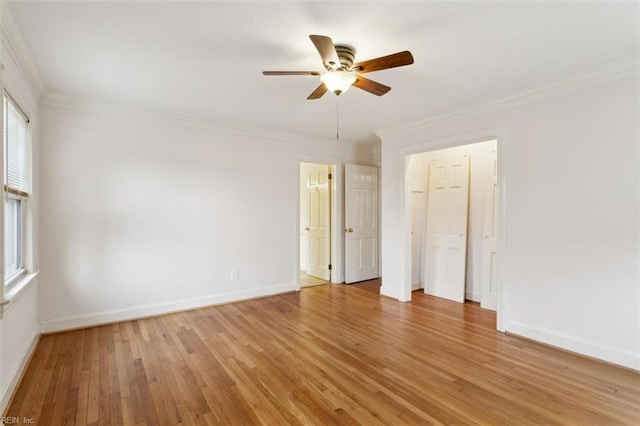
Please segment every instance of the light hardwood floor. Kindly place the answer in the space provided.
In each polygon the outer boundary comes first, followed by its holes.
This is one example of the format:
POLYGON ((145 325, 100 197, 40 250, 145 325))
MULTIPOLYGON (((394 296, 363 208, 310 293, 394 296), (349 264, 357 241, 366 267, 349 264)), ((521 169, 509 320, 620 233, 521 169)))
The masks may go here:
POLYGON ((6 415, 32 418, 41 425, 82 425, 321 424, 496 424, 500 425, 553 424, 583 425, 640 424, 640 374, 495 332, 495 314, 480 309, 477 304, 458 304, 415 293, 412 303, 402 303, 377 295, 378 281, 357 285, 329 285, 307 288, 299 292, 151 318, 43 336, 6 415))
POLYGON ((301 288, 311 287, 313 286, 330 284, 330 282, 310 275, 307 275, 305 271, 300 271, 299 283, 301 288))

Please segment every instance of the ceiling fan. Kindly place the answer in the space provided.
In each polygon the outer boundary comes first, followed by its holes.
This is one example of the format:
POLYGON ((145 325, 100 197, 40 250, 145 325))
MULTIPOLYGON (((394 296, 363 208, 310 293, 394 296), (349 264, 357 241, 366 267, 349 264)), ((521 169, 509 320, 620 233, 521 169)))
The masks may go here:
POLYGON ((269 76, 280 75, 304 75, 319 76, 322 83, 306 98, 310 100, 321 98, 328 90, 338 95, 345 92, 352 85, 378 96, 386 94, 391 88, 380 83, 365 78, 360 74, 408 65, 414 62, 412 54, 408 51, 404 51, 365 61, 354 63, 355 55, 355 49, 351 46, 343 44, 334 44, 330 37, 319 35, 309 35, 311 40, 320 54, 326 71, 263 71, 263 75, 269 76))

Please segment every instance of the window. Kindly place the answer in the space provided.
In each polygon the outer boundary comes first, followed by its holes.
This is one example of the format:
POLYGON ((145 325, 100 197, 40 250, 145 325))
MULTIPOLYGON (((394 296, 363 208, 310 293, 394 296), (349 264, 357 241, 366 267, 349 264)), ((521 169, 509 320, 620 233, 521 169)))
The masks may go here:
POLYGON ((26 262, 25 239, 27 228, 25 218, 31 190, 31 157, 28 128, 29 120, 16 103, 5 93, 4 100, 4 190, 5 194, 4 213, 4 269, 5 291, 18 281, 27 271, 26 262))
POLYGON ((22 244, 21 240, 22 234, 22 200, 13 198, 8 198, 5 203, 5 280, 10 279, 14 276, 20 273, 22 269, 22 244))

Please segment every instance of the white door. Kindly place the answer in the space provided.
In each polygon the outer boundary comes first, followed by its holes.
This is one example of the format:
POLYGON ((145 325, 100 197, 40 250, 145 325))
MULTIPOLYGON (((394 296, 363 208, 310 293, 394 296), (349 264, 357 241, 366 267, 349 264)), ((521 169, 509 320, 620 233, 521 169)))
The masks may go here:
POLYGON ((314 165, 308 170, 306 184, 307 191, 308 213, 305 230, 308 234, 307 243, 308 241, 308 255, 307 274, 328 281, 330 280, 330 271, 329 267, 330 261, 330 199, 329 165, 314 165))
POLYGON ((497 217, 498 194, 497 189, 497 152, 492 149, 489 160, 492 168, 492 177, 488 186, 485 200, 484 230, 483 251, 482 274, 481 307, 486 309, 497 310, 497 284, 496 279, 497 263, 497 226, 498 222, 497 217))
POLYGON ((374 167, 353 165, 345 165, 345 282, 350 283, 377 278, 378 274, 378 169, 374 167))
POLYGON ((464 302, 466 269, 466 255, 469 185, 469 160, 466 156, 460 161, 447 162, 443 161, 435 161, 430 165, 427 213, 427 222, 425 272, 425 293, 459 302, 464 302))

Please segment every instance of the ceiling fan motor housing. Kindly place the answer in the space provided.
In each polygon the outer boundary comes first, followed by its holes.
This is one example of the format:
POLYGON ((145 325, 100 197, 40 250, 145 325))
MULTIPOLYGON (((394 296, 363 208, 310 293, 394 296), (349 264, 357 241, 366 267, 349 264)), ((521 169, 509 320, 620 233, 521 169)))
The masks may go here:
POLYGON ((324 63, 325 67, 328 71, 339 70, 349 71, 353 64, 355 57, 356 50, 351 46, 343 44, 335 44, 335 49, 337 54, 340 61, 340 66, 338 67, 332 64, 324 63))

